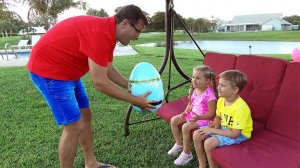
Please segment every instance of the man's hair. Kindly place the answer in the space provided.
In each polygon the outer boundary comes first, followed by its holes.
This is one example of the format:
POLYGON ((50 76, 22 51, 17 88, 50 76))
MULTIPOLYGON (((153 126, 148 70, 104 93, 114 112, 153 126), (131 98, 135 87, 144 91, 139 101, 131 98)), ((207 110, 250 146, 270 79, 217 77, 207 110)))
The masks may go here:
POLYGON ((246 74, 243 73, 243 72, 236 70, 229 70, 222 72, 219 76, 220 80, 222 78, 225 80, 230 81, 230 82, 232 86, 233 87, 237 87, 239 88, 239 92, 241 92, 244 88, 247 83, 247 78, 246 74))
POLYGON ((125 19, 128 19, 130 23, 135 24, 137 23, 139 19, 141 19, 143 20, 145 25, 148 26, 148 21, 143 11, 138 7, 134 5, 126 5, 128 6, 123 6, 115 15, 116 23, 120 23, 121 22, 125 19))

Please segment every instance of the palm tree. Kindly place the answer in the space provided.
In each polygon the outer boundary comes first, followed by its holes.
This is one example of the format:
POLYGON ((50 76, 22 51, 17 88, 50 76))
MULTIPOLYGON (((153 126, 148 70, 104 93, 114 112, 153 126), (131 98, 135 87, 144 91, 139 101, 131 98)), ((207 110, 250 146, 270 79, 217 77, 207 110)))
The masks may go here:
POLYGON ((74 7, 86 10, 86 2, 70 0, 23 0, 23 3, 28 3, 30 8, 28 12, 28 16, 27 16, 29 21, 36 19, 44 20, 44 22, 50 24, 49 26, 57 23, 58 14, 59 14, 66 10, 67 9, 74 7))
POLYGON ((11 5, 8 1, 3 1, 1 2, 0 3, 0 33, 2 37, 8 37, 8 33, 12 34, 13 32, 18 31, 18 28, 21 23, 25 23, 24 22, 20 16, 16 13, 8 10, 8 6, 11 5))

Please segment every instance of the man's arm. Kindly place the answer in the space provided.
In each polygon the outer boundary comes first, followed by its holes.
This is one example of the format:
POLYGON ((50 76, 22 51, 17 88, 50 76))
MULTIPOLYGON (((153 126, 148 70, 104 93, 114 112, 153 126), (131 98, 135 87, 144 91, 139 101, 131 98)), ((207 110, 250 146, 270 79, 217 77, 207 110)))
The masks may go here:
POLYGON ((107 74, 109 79, 113 82, 124 88, 128 89, 128 82, 118 70, 114 68, 113 64, 110 62, 109 61, 108 68, 108 72, 107 74))
POLYGON ((116 84, 109 79, 107 73, 108 73, 108 69, 107 67, 103 67, 97 64, 92 60, 89 57, 88 62, 92 80, 95 88, 100 91, 107 95, 112 97, 118 99, 128 102, 134 105, 136 105, 144 109, 154 108, 155 107, 149 103, 153 103, 156 101, 151 101, 146 99, 146 96, 150 94, 150 92, 148 92, 140 96, 133 96, 119 88, 116 84))

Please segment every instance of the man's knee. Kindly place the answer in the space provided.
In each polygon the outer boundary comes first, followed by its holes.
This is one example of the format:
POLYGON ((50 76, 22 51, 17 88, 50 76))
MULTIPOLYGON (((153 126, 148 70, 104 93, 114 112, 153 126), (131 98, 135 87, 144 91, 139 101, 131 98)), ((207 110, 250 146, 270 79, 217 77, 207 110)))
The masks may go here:
POLYGON ((76 134, 80 135, 80 134, 84 129, 84 123, 82 119, 81 117, 81 119, 75 122, 68 125, 65 125, 64 127, 64 131, 71 134, 76 134))
POLYGON ((90 108, 86 108, 84 109, 80 109, 81 113, 82 113, 82 117, 85 123, 86 122, 91 122, 92 118, 92 112, 90 108))

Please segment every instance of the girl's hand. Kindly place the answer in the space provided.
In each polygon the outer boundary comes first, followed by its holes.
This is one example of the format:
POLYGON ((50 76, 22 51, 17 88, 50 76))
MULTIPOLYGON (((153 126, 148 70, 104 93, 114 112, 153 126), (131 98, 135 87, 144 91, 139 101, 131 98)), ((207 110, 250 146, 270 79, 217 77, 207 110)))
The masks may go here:
POLYGON ((185 112, 183 112, 180 116, 181 119, 185 119, 184 118, 187 114, 186 110, 185 112))
POLYGON ((193 122, 194 123, 199 120, 198 114, 197 116, 195 116, 189 120, 189 122, 193 122))
POLYGON ((214 121, 210 121, 208 124, 209 129, 210 128, 214 128, 215 126, 214 121))

